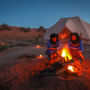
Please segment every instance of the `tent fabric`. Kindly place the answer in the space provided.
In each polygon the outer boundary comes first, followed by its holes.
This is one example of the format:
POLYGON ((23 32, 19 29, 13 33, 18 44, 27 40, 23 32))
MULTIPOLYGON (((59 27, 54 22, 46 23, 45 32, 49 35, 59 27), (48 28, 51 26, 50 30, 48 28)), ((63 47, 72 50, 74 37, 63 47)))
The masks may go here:
POLYGON ((80 35, 82 32, 82 37, 88 40, 90 40, 90 24, 89 24, 84 21, 79 18, 81 17, 73 17, 69 18, 63 18, 59 20, 56 24, 46 30, 46 35, 45 33, 44 39, 48 40, 51 34, 53 33, 57 33, 58 34, 59 32, 63 32, 61 31, 66 27, 69 31, 74 32, 76 32, 80 35))

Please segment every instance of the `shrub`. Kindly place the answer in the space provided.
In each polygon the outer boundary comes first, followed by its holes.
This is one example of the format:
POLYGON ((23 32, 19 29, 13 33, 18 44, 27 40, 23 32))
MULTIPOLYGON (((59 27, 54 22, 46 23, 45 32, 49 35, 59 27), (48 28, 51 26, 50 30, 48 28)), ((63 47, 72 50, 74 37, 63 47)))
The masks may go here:
POLYGON ((22 27, 21 26, 20 31, 24 31, 25 29, 26 28, 22 27))
POLYGON ((0 30, 2 30, 2 27, 0 25, 0 30))
POLYGON ((1 27, 7 27, 9 25, 5 24, 2 24, 1 27))
POLYGON ((7 45, 0 45, 0 52, 6 49, 7 47, 7 45))
POLYGON ((29 27, 27 28, 22 27, 21 26, 20 31, 26 32, 30 32, 30 28, 29 27))
POLYGON ((40 26, 38 30, 38 32, 40 32, 45 28, 42 26, 40 26))
POLYGON ((37 37, 36 36, 35 41, 38 41, 39 39, 39 37, 37 37))
POLYGON ((24 32, 31 32, 29 31, 31 30, 28 29, 24 30, 24 32))
POLYGON ((6 24, 2 24, 1 26, 1 30, 11 30, 11 28, 6 24))

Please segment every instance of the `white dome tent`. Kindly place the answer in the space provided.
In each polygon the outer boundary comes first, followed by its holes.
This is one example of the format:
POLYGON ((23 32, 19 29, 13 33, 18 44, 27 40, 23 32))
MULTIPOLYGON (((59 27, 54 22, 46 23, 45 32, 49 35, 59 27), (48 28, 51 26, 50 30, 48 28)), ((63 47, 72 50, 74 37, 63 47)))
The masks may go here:
POLYGON ((46 33, 44 37, 45 41, 46 39, 47 41, 52 33, 58 33, 56 34, 61 33, 63 33, 61 32, 68 34, 67 31, 68 30, 70 32, 77 32, 79 35, 82 34, 82 38, 85 40, 89 41, 90 39, 90 24, 89 24, 84 21, 79 18, 81 17, 73 17, 69 18, 63 18, 59 20, 56 24, 46 30, 46 33))

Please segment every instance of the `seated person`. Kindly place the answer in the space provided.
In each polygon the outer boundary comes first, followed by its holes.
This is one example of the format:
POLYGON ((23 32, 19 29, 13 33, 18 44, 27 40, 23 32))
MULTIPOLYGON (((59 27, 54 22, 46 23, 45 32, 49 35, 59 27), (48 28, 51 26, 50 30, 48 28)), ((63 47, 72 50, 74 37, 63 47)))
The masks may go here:
POLYGON ((70 42, 69 40, 68 44, 71 50, 77 51, 74 53, 78 53, 80 55, 80 59, 81 61, 84 60, 84 57, 82 53, 83 51, 83 47, 82 40, 81 40, 79 35, 77 34, 79 33, 73 32, 75 33, 71 33, 70 36, 70 42))
POLYGON ((49 59, 53 59, 54 55, 56 56, 55 51, 56 53, 56 49, 57 51, 60 47, 60 41, 58 39, 58 34, 53 33, 53 34, 50 35, 50 39, 47 43, 47 47, 46 54, 48 55, 49 59))

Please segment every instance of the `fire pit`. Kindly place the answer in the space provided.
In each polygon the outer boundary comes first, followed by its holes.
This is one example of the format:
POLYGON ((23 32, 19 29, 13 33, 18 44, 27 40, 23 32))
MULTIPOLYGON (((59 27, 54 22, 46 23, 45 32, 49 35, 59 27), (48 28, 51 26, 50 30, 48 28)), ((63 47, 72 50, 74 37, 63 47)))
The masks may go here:
POLYGON ((38 59, 42 59, 44 57, 41 53, 39 56, 37 56, 38 59))
POLYGON ((66 77, 71 75, 71 76, 75 75, 73 76, 78 76, 76 75, 80 76, 81 74, 80 75, 81 71, 80 72, 81 68, 81 65, 78 59, 77 61, 75 58, 73 58, 71 53, 70 52, 69 48, 67 46, 65 47, 59 52, 57 52, 57 54, 59 58, 58 60, 56 59, 51 60, 50 62, 51 62, 49 66, 50 67, 48 67, 44 70, 39 73, 41 73, 45 75, 45 74, 48 75, 53 75, 53 74, 58 76, 61 75, 59 76, 63 75, 63 77, 66 77))
POLYGON ((64 72, 68 72, 66 73, 70 75, 71 74, 80 76, 82 71, 81 70, 82 67, 81 66, 79 59, 78 60, 75 58, 73 58, 72 54, 71 54, 69 49, 66 45, 62 50, 60 54, 61 55, 60 64, 61 62, 63 66, 62 69, 57 70, 56 74, 58 75, 64 72))

